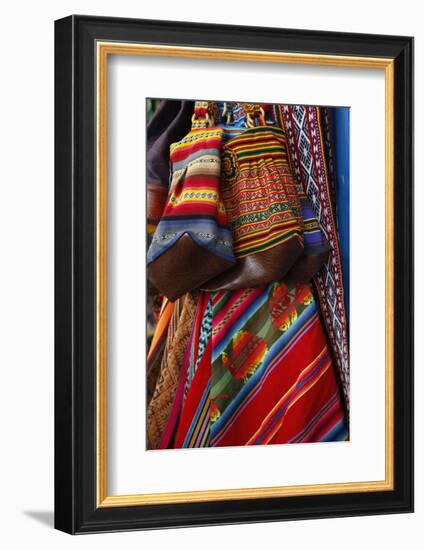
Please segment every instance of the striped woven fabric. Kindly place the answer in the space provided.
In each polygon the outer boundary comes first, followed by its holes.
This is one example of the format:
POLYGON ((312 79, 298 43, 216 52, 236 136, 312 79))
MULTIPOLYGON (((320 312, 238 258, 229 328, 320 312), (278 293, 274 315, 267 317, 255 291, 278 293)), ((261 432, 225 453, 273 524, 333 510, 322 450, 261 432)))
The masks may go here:
POLYGON ((211 293, 213 311, 212 334, 194 377, 185 402, 175 443, 175 447, 224 446, 347 440, 347 432, 341 399, 328 346, 310 285, 299 285, 290 287, 283 283, 273 283, 264 288, 226 292, 211 293))
POLYGON ((189 362, 186 378, 187 392, 182 408, 175 440, 174 447, 178 448, 197 447, 205 447, 209 445, 210 429, 210 398, 211 354, 211 344, 212 324, 208 312, 211 308, 211 294, 202 291, 198 304, 195 324, 188 352, 189 362))
POLYGON ((182 410, 174 445, 175 448, 197 448, 209 446, 210 432, 210 383, 211 365, 210 361, 211 353, 211 341, 209 341, 195 374, 182 410))
POLYGON ((246 131, 246 114, 243 107, 243 104, 239 103, 224 102, 218 102, 218 124, 224 130, 223 139, 224 143, 246 131))
POLYGON ((295 238, 303 245, 303 223, 301 213, 301 205, 288 162, 285 133, 279 128, 263 126, 249 129, 230 140, 224 145, 222 155, 222 192, 229 222, 233 233, 234 245, 234 252, 239 259, 249 255, 267 250, 295 238))
MULTIPOLYGON (((289 172, 285 171, 285 178, 292 176, 292 182, 296 187, 296 191, 300 202, 303 222, 303 232, 305 252, 310 254, 313 249, 321 248, 327 245, 327 241, 321 230, 313 208, 309 200, 304 191, 303 186, 293 175, 291 169, 289 172)), ((220 124, 224 131, 224 143, 239 136, 246 131, 246 115, 242 104, 240 103, 226 105, 226 111, 230 114, 231 124, 225 124, 225 118, 222 114, 223 104, 219 104, 219 109, 222 121, 220 124)), ((290 160, 287 139, 284 128, 279 128, 285 133, 279 140, 282 154, 283 166, 290 160)), ((263 105, 266 111, 266 116, 268 127, 275 126, 275 117, 273 109, 271 105, 263 105)), ((281 159, 276 161, 281 162, 281 159)))
MULTIPOLYGON (((285 178, 293 177, 292 182, 296 186, 296 190, 300 203, 303 222, 303 232, 305 252, 310 254, 313 249, 321 248, 327 245, 327 241, 324 236, 309 200, 305 193, 302 185, 297 179, 292 176, 292 172, 290 169, 289 172, 285 171, 285 178)), ((220 125, 224 131, 224 143, 243 134, 246 130, 245 122, 246 116, 243 108, 243 104, 230 104, 226 107, 226 111, 230 113, 232 124, 226 124, 222 115, 221 116, 223 121, 220 125)), ((289 160, 288 145, 286 135, 281 136, 279 147, 281 148, 282 158, 277 163, 282 160, 283 165, 286 165, 289 160)), ((264 105, 267 110, 267 122, 270 128, 275 125, 272 107, 264 105)), ((220 114, 223 109, 223 105, 219 104, 220 114)), ((280 128, 283 132, 285 128, 280 128)))
POLYGON ((290 288, 284 283, 273 283, 265 288, 252 290, 243 298, 234 293, 229 297, 218 293, 214 298, 214 317, 212 342, 211 419, 211 433, 210 446, 249 445, 284 443, 295 441, 321 441, 328 437, 332 440, 344 440, 347 435, 342 408, 331 357, 310 285, 298 285, 290 288), (321 409, 331 410, 331 415, 323 417, 321 409))
POLYGON ((232 235, 228 226, 224 206, 219 196, 220 162, 220 153, 223 131, 220 127, 192 129, 180 142, 171 145, 170 157, 172 165, 172 177, 167 204, 152 240, 147 257, 148 265, 172 246, 184 234, 189 234, 194 242, 227 261, 234 263, 234 256, 232 250, 232 235))

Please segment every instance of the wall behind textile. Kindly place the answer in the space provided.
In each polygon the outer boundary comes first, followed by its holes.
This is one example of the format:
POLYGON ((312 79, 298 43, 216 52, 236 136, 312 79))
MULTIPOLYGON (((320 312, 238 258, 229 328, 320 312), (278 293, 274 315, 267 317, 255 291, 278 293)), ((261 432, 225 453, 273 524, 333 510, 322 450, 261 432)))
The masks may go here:
MULTIPOLYGON (((343 31, 416 35, 416 117, 423 122, 424 72, 424 32, 417 2, 412 1, 375 3, 363 0, 347 4, 326 0, 319 2, 308 0, 295 4, 263 0, 257 5, 238 0, 207 3, 191 0, 175 3, 158 0, 144 4, 127 0, 43 1, 33 2, 17 0, 4 6, 2 12, 2 75, 0 117, 2 159, 0 165, 0 240, 2 267, 0 271, 0 349, 1 381, 0 385, 1 451, 0 455, 1 521, 0 540, 5 548, 12 549, 31 544, 46 550, 56 548, 114 548, 117 544, 130 548, 153 547, 214 549, 218 546, 256 548, 268 540, 276 547, 355 549, 359 546, 393 548, 418 548, 424 519, 424 477, 422 468, 417 468, 416 485, 416 513, 412 515, 390 516, 174 530, 169 531, 73 537, 52 530, 53 480, 53 121, 53 20, 73 13, 287 27, 343 31)), ((422 464, 424 457, 424 402, 420 398, 416 404, 416 464, 422 464)), ((416 388, 422 388, 424 375, 420 367, 424 361, 424 351, 416 349, 416 388)), ((424 150, 423 125, 416 124, 416 151, 424 150)), ((416 257, 416 281, 424 280, 423 253, 416 257)), ((416 243, 424 236, 424 216, 416 216, 416 243)), ((417 285, 417 313, 424 304, 421 285, 417 285)), ((424 331, 423 317, 417 315, 416 324, 418 338, 424 331)), ((422 186, 417 185, 416 204, 421 204, 424 194, 422 186)), ((416 182, 423 181, 423 166, 417 162, 416 182)))

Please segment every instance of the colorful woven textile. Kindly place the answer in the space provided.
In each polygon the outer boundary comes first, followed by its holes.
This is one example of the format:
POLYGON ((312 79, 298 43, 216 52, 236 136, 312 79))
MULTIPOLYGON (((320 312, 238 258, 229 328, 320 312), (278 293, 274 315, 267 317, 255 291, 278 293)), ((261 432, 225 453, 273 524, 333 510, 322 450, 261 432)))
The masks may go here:
POLYGON ((163 354, 159 373, 157 378, 155 390, 147 408, 147 445, 149 449, 156 449, 161 439, 175 396, 181 369, 192 329, 196 307, 197 298, 189 293, 176 302, 172 312, 167 332, 166 344, 163 354))
POLYGON ((209 399, 211 368, 211 356, 212 312, 211 293, 201 291, 198 303, 195 322, 189 348, 187 352, 188 363, 186 378, 186 391, 173 447, 205 447, 209 445, 210 425, 210 403, 209 399))
MULTIPOLYGON (((325 247, 327 242, 320 228, 319 224, 309 200, 304 192, 303 187, 295 177, 294 179, 290 166, 290 162, 285 163, 290 170, 285 169, 285 178, 292 176, 292 182, 296 187, 297 194, 301 205, 301 210, 303 222, 303 229, 304 245, 306 253, 310 253, 314 249, 325 247)), ((219 125, 224 129, 224 140, 225 142, 240 135, 246 131, 246 114, 242 103, 218 103, 218 109, 220 116, 220 121, 219 125), (226 122, 231 120, 231 125, 226 122)), ((284 131, 284 136, 281 136, 279 145, 283 152, 283 157, 288 160, 288 145, 285 133, 284 128, 280 128, 284 131)), ((265 112, 267 124, 271 126, 275 124, 271 105, 263 105, 265 112)), ((331 148, 328 146, 328 154, 331 155, 331 148)), ((256 126, 260 123, 255 120, 256 126)))
MULTIPOLYGON (((336 205, 336 195, 337 191, 336 186, 335 156, 334 154, 333 131, 330 120, 330 114, 333 109, 328 107, 319 107, 321 133, 323 150, 328 181, 330 199, 333 207, 333 212, 336 213, 337 206, 336 205)), ((337 217, 336 215, 335 220, 336 227, 338 221, 337 217)))
POLYGON ((232 238, 220 192, 220 180, 222 129, 215 127, 192 129, 186 137, 171 146, 172 178, 167 204, 148 251, 147 258, 149 279, 154 287, 171 300, 177 299, 185 293, 198 288, 204 283, 231 267, 235 262, 232 246, 232 238))
POLYGON ((304 194, 301 200, 304 239, 304 253, 311 253, 313 250, 320 249, 329 245, 320 227, 314 211, 308 198, 304 194))
MULTIPOLYGON (((305 252, 310 254, 313 249, 325 247, 327 242, 320 228, 318 221, 307 197, 304 192, 303 187, 293 176, 288 160, 288 144, 285 134, 279 140, 279 147, 281 147, 283 159, 287 159, 284 163, 285 168, 284 175, 286 182, 291 176, 292 180, 291 183, 296 185, 296 190, 301 207, 301 211, 303 222, 303 232, 305 252)), ((224 141, 228 141, 238 136, 246 131, 246 115, 242 103, 230 104, 232 103, 224 104, 220 103, 218 106, 221 121, 219 125, 224 129, 224 141), (225 120, 231 120, 232 124, 227 124, 225 120), (226 118, 223 114, 225 104, 225 108, 226 118)), ((270 126, 274 125, 274 120, 271 105, 263 105, 266 111, 267 121, 270 126)))
POLYGON ((201 299, 199 299, 198 310, 189 353, 187 372, 185 382, 185 392, 184 397, 186 397, 189 388, 202 358, 212 333, 212 319, 213 313, 212 306, 212 302, 208 293, 201 293, 201 299))
POLYGON ((196 243, 233 264, 232 239, 231 232, 227 225, 227 220, 224 207, 219 194, 220 160, 220 149, 222 137, 222 128, 209 128, 194 129, 181 141, 171 146, 172 177, 170 190, 167 205, 157 228, 148 252, 147 262, 151 263, 168 249, 184 234, 189 234, 196 243))
POLYGON ((216 123, 224 130, 223 139, 224 143, 237 136, 246 130, 246 115, 242 104, 230 102, 219 102, 217 105, 217 110, 218 114, 216 123))
MULTIPOLYGON (((254 288, 210 293, 212 312, 211 337, 208 324, 205 341, 206 346, 190 384, 182 411, 175 442, 176 447, 222 446, 283 443, 299 441, 341 441, 348 437, 343 408, 330 352, 310 285, 288 285, 282 282, 254 288)), ((234 249, 238 259, 284 242, 292 238, 307 239, 309 248, 319 246, 325 241, 301 185, 294 183, 287 157, 284 132, 276 128, 254 127, 229 140, 223 150, 223 196, 233 234, 234 249)))
MULTIPOLYGON (((173 373, 168 394, 160 389, 160 396, 167 404, 156 409, 155 415, 162 416, 153 448, 182 448, 329 441, 344 441, 349 437, 343 404, 330 349, 311 285, 282 282, 282 278, 274 278, 270 284, 210 292, 203 291, 191 311, 190 330, 182 329, 183 340, 177 339, 175 321, 182 316, 179 304, 174 310, 168 329, 173 345, 179 340, 177 362, 168 347, 164 351, 161 366, 173 373), (166 397, 173 394, 172 402, 166 397)), ((213 116, 224 126, 226 140, 222 148, 221 181, 222 202, 196 183, 187 169, 197 165, 204 183, 204 166, 197 163, 196 142, 201 143, 199 150, 205 151, 204 135, 213 140, 217 128, 197 128, 172 149, 173 177, 168 205, 175 207, 178 214, 165 212, 164 222, 182 221, 180 226, 162 226, 168 231, 187 231, 192 220, 197 231, 198 221, 190 207, 192 199, 214 203, 214 212, 223 213, 223 221, 217 225, 231 231, 232 243, 237 265, 282 247, 277 260, 295 266, 300 256, 287 246, 295 241, 305 253, 325 250, 329 240, 334 257, 334 245, 331 241, 336 230, 324 224, 333 216, 328 177, 319 175, 319 169, 325 170, 325 161, 312 137, 319 134, 320 124, 310 121, 309 148, 302 140, 294 147, 292 134, 287 133, 283 108, 274 110, 279 127, 264 125, 264 120, 269 121, 270 111, 266 109, 260 125, 244 129, 245 112, 242 103, 231 107, 237 115, 222 114, 221 105, 213 116), (317 196, 294 169, 293 154, 296 149, 298 157, 298 170, 305 170, 308 156, 315 156, 310 167, 317 182, 315 191, 322 194, 322 185, 328 185, 325 197, 317 196), (175 194, 179 181, 184 180, 186 186, 175 194)), ((319 298, 330 338, 328 306, 330 287, 319 288, 319 298)), ((211 112, 211 104, 195 102, 199 118, 211 112)), ((333 268, 329 261, 317 281, 333 268)), ((154 342, 158 350, 161 337, 155 335, 154 342)), ((208 246, 202 233, 202 246, 208 246)))
POLYGON ((349 403, 349 361, 348 342, 343 280, 337 230, 323 143, 320 109, 316 107, 305 106, 275 105, 274 110, 276 122, 286 130, 290 148, 290 159, 295 177, 302 186, 311 203, 322 230, 332 249, 328 260, 322 269, 314 278, 317 289, 323 317, 334 355, 347 407, 349 403))
POLYGON ((284 283, 273 283, 264 288, 211 294, 213 309, 212 336, 208 343, 190 387, 184 407, 175 443, 176 447, 224 446, 321 441, 341 441, 348 438, 342 403, 328 346, 309 284, 289 287, 284 283))
POLYGON ((264 251, 293 239, 297 239, 303 246, 303 226, 300 201, 290 172, 285 145, 285 134, 280 128, 264 127, 253 127, 225 143, 222 154, 222 171, 223 177, 222 192, 229 222, 233 233, 234 251, 238 258, 264 251))
POLYGON ((212 331, 211 424, 210 446, 265 444, 299 441, 345 440, 347 435, 343 412, 331 358, 310 286, 304 285, 289 287, 284 283, 273 283, 262 289, 230 293, 218 293, 213 297, 214 319, 212 331), (320 412, 324 410, 332 411, 324 418, 320 412))

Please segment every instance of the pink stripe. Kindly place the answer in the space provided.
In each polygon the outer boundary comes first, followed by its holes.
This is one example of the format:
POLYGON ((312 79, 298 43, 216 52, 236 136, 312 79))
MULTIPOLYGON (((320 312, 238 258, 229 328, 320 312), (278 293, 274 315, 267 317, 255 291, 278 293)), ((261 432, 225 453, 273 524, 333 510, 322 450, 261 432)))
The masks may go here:
POLYGON ((181 162, 192 154, 199 151, 203 149, 216 149, 216 153, 218 156, 221 143, 221 136, 208 136, 201 140, 197 141, 193 143, 189 143, 185 144, 182 148, 174 150, 170 156, 172 162, 181 162))
MULTIPOLYGON (((232 326, 245 312, 260 295, 265 291, 262 287, 251 291, 245 299, 236 307, 232 313, 226 320, 219 332, 213 334, 212 340, 213 344, 213 347, 216 347, 224 336, 230 331, 232 326)), ((221 311, 214 315, 213 324, 213 330, 217 327, 240 297, 244 290, 241 290, 225 305, 221 311)))
POLYGON ((206 430, 209 425, 210 419, 210 415, 206 415, 204 419, 203 424, 197 438, 194 446, 197 447, 199 447, 201 443, 203 437, 206 430))
MULTIPOLYGON (((226 313, 228 309, 240 296, 244 289, 233 291, 233 292, 229 301, 217 312, 214 311, 214 324, 215 326, 221 322, 226 313)), ((226 295, 228 291, 218 291, 215 296, 212 303, 213 307, 215 308, 217 303, 222 299, 222 297, 226 295)))

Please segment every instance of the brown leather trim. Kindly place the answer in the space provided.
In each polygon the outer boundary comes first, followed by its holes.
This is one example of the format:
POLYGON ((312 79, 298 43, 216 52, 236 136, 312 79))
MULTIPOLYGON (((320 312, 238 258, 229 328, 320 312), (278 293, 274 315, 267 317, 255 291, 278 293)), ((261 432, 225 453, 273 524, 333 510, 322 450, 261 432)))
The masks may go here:
POLYGON ((202 285, 202 290, 216 291, 219 290, 233 290, 243 288, 251 288, 263 285, 272 282, 282 280, 293 265, 301 255, 303 250, 303 244, 295 237, 287 242, 260 253, 255 254, 239 259, 236 265, 215 278, 202 285))
POLYGON ((207 281, 232 266, 233 264, 217 256, 194 242, 189 234, 184 234, 177 242, 148 266, 148 276, 152 284, 163 294, 170 300, 174 301, 187 292, 197 289, 207 281))
POLYGON ((284 280, 289 284, 305 283, 310 282, 314 275, 318 272, 328 259, 330 251, 330 246, 328 243, 323 245, 319 249, 315 248, 309 250, 305 249, 303 254, 290 270, 287 274, 284 280))
POLYGON ((152 184, 147 183, 147 217, 148 222, 152 223, 159 222, 160 218, 161 218, 166 205, 166 201, 168 194, 168 189, 152 184))

